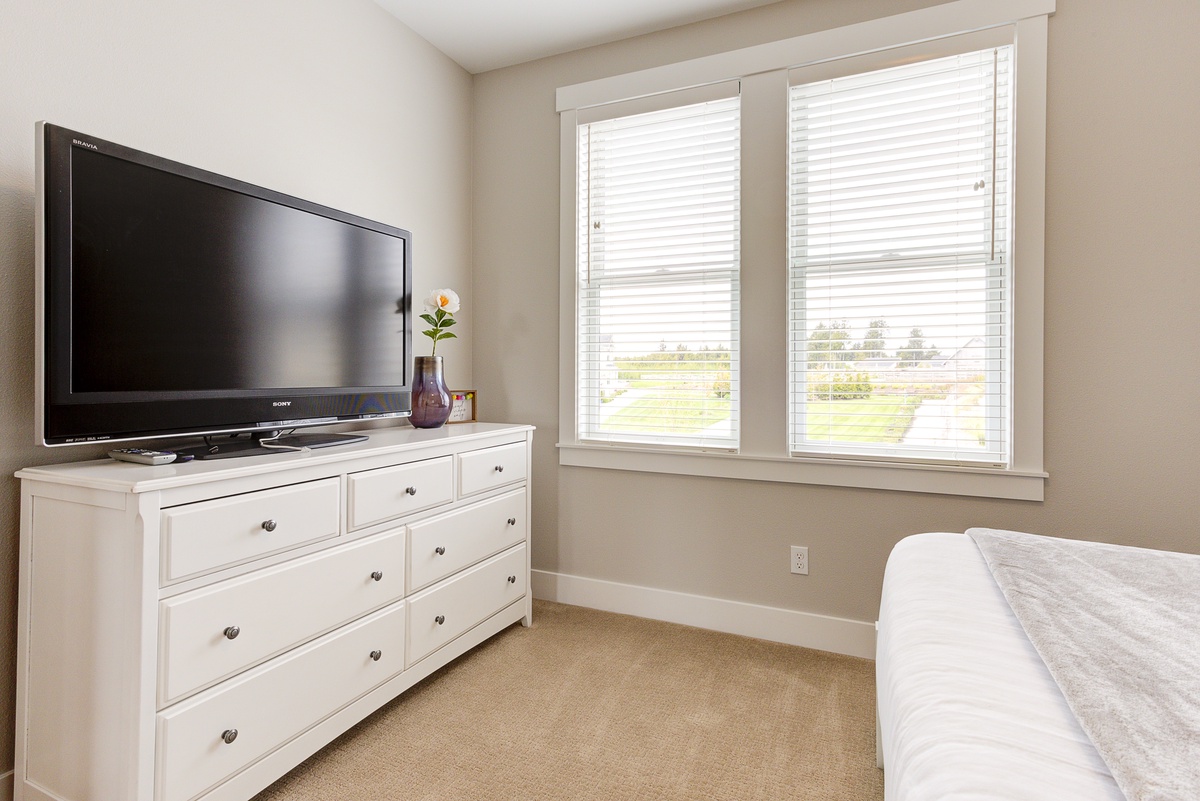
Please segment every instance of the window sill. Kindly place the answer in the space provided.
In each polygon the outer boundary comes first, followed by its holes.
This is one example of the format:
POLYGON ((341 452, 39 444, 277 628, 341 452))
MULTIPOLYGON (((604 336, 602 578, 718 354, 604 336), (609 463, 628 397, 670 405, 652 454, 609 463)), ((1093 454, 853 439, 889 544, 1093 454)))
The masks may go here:
POLYGON ((935 465, 882 464, 797 457, 793 458, 717 453, 700 453, 588 444, 559 443, 559 465, 569 466, 787 483, 863 488, 1042 502, 1047 474, 1043 472, 935 465))

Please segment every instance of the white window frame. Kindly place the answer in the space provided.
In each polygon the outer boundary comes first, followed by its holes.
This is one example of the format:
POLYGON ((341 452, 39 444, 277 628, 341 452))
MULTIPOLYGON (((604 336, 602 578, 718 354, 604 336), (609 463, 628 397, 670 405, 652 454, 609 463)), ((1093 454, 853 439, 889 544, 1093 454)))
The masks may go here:
POLYGON ((1047 24, 1056 0, 958 0, 942 5, 685 62, 559 88, 561 182, 560 237, 560 366, 559 459, 560 465, 1040 501, 1048 475, 1043 470, 1043 352, 1047 24), (990 29, 1005 29, 1016 47, 1014 68, 1013 297, 1012 454, 1008 468, 888 463, 789 456, 787 438, 787 94, 789 69, 877 53, 882 67, 892 58, 908 57, 928 44, 936 52, 938 40, 990 29), (754 316, 742 314, 741 353, 741 446, 738 453, 705 453, 579 442, 576 423, 576 135, 579 113, 592 107, 732 80, 742 81, 742 308, 755 308, 754 316))
MULTIPOLYGON (((700 432, 690 435, 675 433, 660 437, 654 434, 638 434, 626 431, 607 435, 595 428, 587 440, 592 443, 639 447, 678 449, 693 452, 736 452, 739 420, 737 379, 739 371, 738 266, 736 257, 730 272, 732 301, 732 333, 724 341, 730 350, 731 364, 731 415, 732 441, 726 437, 705 438, 700 432), (676 439, 678 444, 663 444, 662 439, 676 439)), ((712 101, 736 101, 738 108, 736 115, 740 121, 740 100, 739 83, 735 81, 715 84, 587 109, 578 113, 577 122, 580 129, 593 123, 694 106, 712 101)), ((591 266, 584 267, 583 261, 592 257, 585 242, 576 261, 576 267, 586 275, 593 275, 591 266)), ((572 281, 580 292, 574 302, 581 305, 586 291, 576 271, 572 281)), ((587 340, 589 334, 586 321, 580 318, 577 322, 578 340, 587 340)), ((588 391, 580 391, 578 413, 586 415, 588 391)), ((584 346, 581 341, 574 346, 582 364, 584 360, 581 350, 584 346)), ((586 218, 586 209, 579 208, 580 218, 586 218)), ((605 284, 602 278, 596 285, 605 284)), ((582 380, 579 385, 590 383, 582 380)))
MULTIPOLYGON (((1009 255, 1009 226, 1006 221, 1001 228, 1003 242, 993 245, 992 253, 1003 253, 999 261, 993 259, 988 268, 988 281, 1001 297, 995 300, 1000 309, 989 323, 1005 330, 1003 344, 994 346, 1001 354, 1003 378, 989 382, 987 402, 1000 412, 991 421, 1002 425, 1001 443, 993 443, 992 449, 960 459, 936 451, 917 454, 887 445, 872 444, 840 446, 838 442, 818 443, 811 450, 812 455, 832 459, 852 458, 857 453, 872 461, 942 463, 958 466, 1004 467, 1007 463, 1011 429, 1008 412, 1011 408, 1011 259, 1009 255), (817 453, 824 447, 827 455, 817 453)), ((1011 25, 928 41, 916 47, 906 47, 799 68, 791 70, 791 88, 833 79, 870 74, 882 67, 915 64, 1011 45, 1013 38, 1011 25)), ((795 433, 810 405, 799 401, 794 385, 791 389, 789 444, 794 456, 806 456, 808 443, 799 443, 795 433)), ((819 303, 822 297, 819 292, 813 297, 802 291, 800 301, 789 307, 791 327, 800 324, 810 297, 819 303)), ((806 377, 797 367, 796 353, 797 343, 793 339, 789 367, 793 379, 806 377)), ((789 270, 796 279, 795 255, 789 252, 789 270)), ((993 190, 998 186, 994 169, 988 180, 993 190)), ((825 268, 823 263, 813 265, 818 275, 825 268)), ((795 285, 789 284, 789 293, 795 293, 795 285)), ((860 260, 854 269, 862 269, 864 265, 860 260)), ((789 329, 789 336, 794 337, 796 331, 789 329)))

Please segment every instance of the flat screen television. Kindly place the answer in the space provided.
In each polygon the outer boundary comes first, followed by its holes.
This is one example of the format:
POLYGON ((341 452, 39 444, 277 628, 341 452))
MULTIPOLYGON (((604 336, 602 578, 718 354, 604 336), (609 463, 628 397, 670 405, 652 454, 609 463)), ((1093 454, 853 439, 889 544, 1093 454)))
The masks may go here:
MULTIPOLYGON (((412 234, 399 229, 43 122, 38 124, 37 285, 37 424, 40 443, 51 446, 110 441, 250 432, 261 439, 297 428, 409 415, 412 353, 412 234)), ((290 443, 315 447, 344 440, 336 434, 308 433, 290 443)))

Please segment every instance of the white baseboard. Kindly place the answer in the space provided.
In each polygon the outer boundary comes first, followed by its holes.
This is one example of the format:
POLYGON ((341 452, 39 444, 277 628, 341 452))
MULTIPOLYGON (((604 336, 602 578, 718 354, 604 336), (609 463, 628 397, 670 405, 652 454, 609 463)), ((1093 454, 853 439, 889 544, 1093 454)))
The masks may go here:
POLYGON ((533 570, 531 582, 535 598, 658 620, 871 659, 875 656, 875 624, 816 614, 550 572, 533 570))
POLYGON ((0 774, 0 801, 12 801, 14 794, 14 770, 10 770, 0 774))

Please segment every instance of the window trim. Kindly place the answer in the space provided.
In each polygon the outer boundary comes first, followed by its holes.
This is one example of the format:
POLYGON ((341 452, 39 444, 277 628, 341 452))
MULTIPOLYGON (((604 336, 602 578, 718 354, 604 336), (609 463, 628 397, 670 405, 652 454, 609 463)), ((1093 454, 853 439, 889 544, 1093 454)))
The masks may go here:
POLYGON ((920 10, 697 59, 559 88, 555 100, 560 116, 560 465, 1041 501, 1047 476, 1043 469, 1043 367, 1047 23, 1056 0, 957 0, 920 10), (742 258, 743 304, 753 284, 763 299, 777 297, 777 308, 763 309, 770 325, 779 322, 775 345, 767 335, 742 331, 743 420, 760 419, 759 431, 743 427, 741 453, 697 453, 619 445, 584 444, 577 440, 575 343, 577 338, 575 221, 577 129, 580 112, 593 107, 732 80, 742 80, 743 102, 779 101, 780 120, 787 116, 786 91, 790 69, 905 47, 916 50, 945 38, 1011 25, 1017 49, 1014 71, 1013 306, 1016 310, 1013 338, 1013 437, 1010 467, 1005 469, 800 457, 787 454, 786 357, 786 248, 785 219, 786 123, 771 131, 754 131, 743 114, 743 209, 763 208, 765 218, 759 231, 745 232, 749 211, 743 215, 742 258), (779 177, 746 160, 747 142, 759 138, 751 148, 779 177), (761 408, 750 406, 755 396, 761 408))
POLYGON ((1041 471, 997 470, 988 468, 820 458, 734 454, 717 452, 693 453, 657 449, 558 442, 559 466, 599 468, 716 478, 769 481, 780 483, 862 488, 1031 501, 1043 501, 1043 485, 1049 474, 1041 471))

